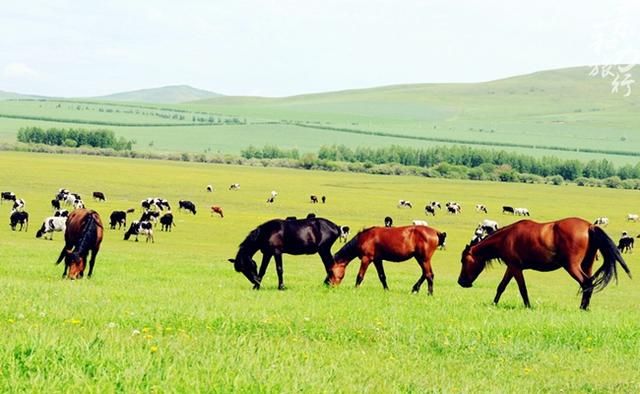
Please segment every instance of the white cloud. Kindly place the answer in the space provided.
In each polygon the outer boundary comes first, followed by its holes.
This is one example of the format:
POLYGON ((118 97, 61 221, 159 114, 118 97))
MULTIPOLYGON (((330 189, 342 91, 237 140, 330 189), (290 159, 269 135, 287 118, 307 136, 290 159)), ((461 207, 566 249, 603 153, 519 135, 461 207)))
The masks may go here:
POLYGON ((23 63, 13 62, 5 65, 2 71, 2 76, 7 79, 37 79, 40 77, 40 73, 35 70, 27 65, 23 63))

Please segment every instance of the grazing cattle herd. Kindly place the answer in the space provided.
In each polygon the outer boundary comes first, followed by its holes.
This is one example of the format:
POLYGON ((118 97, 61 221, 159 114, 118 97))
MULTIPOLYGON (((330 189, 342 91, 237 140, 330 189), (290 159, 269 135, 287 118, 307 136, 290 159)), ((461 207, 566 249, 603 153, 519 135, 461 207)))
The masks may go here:
MULTIPOLYGON (((326 272, 325 284, 339 285, 350 261, 357 257, 362 260, 355 284, 360 287, 369 264, 373 262, 384 289, 388 289, 382 260, 397 262, 415 258, 420 265, 422 274, 411 290, 417 292, 425 280, 428 284, 428 295, 433 293, 433 275, 431 260, 436 250, 445 246, 446 234, 430 227, 425 220, 415 219, 410 226, 394 227, 391 216, 384 217, 384 227, 373 227, 361 230, 349 242, 350 228, 309 213, 305 219, 297 219, 293 216, 268 221, 255 228, 240 245, 235 258, 231 259, 236 271, 243 273, 255 288, 259 289, 270 260, 275 259, 279 290, 284 288, 282 254, 319 254, 326 272), (332 256, 331 248, 337 239, 346 244, 332 256), (259 269, 252 256, 258 251, 262 251, 262 261, 259 269)), ((528 220, 522 220, 501 228, 496 220, 484 219, 478 223, 462 256, 463 265, 459 281, 461 287, 469 287, 484 267, 486 261, 496 258, 505 262, 508 267, 494 300, 496 304, 510 279, 515 278, 518 283, 525 305, 530 306, 521 270, 528 269, 546 271, 564 267, 581 284, 583 291, 582 309, 587 309, 592 290, 603 288, 611 280, 617 262, 630 274, 621 253, 632 253, 635 239, 624 231, 617 245, 599 228, 609 225, 608 217, 597 217, 592 224, 576 218, 541 224, 528 220), (587 249, 587 255, 579 254, 576 249, 583 241, 573 231, 586 233, 591 246, 579 246, 587 249), (592 277, 591 268, 598 249, 606 262, 592 277), (584 258, 582 267, 590 267, 583 272, 573 271, 576 260, 570 257, 573 252, 584 258), (539 231, 541 236, 532 235, 539 231)), ((52 240, 54 232, 64 232, 65 244, 56 263, 66 260, 63 277, 74 279, 83 277, 87 258, 91 252, 88 276, 92 275, 95 262, 103 236, 102 222, 98 213, 85 207, 80 194, 61 188, 50 202, 55 214, 44 219, 35 237, 52 240), (62 208, 62 204, 73 208, 72 212, 62 208)), ((142 213, 139 220, 132 221, 127 229, 127 214, 135 213, 135 208, 112 211, 109 220, 111 230, 126 229, 123 240, 145 236, 146 242, 155 243, 154 228, 159 220, 163 232, 171 232, 175 222, 169 201, 157 196, 141 200, 142 213)), ((1 202, 13 202, 9 218, 11 230, 28 231, 29 214, 25 211, 26 201, 10 191, 1 192, 1 202)), ((502 206, 502 214, 530 217, 529 209, 520 207, 502 206)), ((178 200, 179 210, 193 215, 197 213, 195 204, 188 200, 178 200)), ((462 214, 461 203, 450 201, 445 204, 446 212, 452 215, 462 214)), ((438 201, 431 201, 425 207, 424 214, 434 216, 442 207, 438 201)), ((96 202, 105 202, 106 198, 103 192, 95 191, 91 194, 96 202)), ((224 217, 222 207, 212 204, 210 213, 224 217)), ((412 208, 412 203, 407 200, 398 200, 397 208, 412 208)), ((475 204, 476 213, 488 214, 487 205, 475 204)), ((266 200, 271 205, 279 194, 274 189, 266 200)), ((626 222, 638 222, 639 215, 629 213, 626 222)), ((311 194, 309 199, 314 205, 320 202, 317 195, 311 194)), ((230 184, 229 190, 239 191, 240 184, 230 184)), ((213 186, 206 185, 206 192, 213 192, 213 186)), ((327 202, 324 194, 320 201, 327 202)))

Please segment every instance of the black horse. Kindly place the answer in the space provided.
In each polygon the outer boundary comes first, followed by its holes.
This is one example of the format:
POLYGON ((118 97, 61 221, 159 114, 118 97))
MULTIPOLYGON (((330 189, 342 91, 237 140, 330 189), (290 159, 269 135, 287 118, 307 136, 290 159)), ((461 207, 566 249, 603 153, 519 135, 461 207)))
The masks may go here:
POLYGON ((234 265, 235 270, 244 274, 253 285, 255 290, 259 289, 271 257, 275 257, 278 279, 278 289, 284 290, 283 275, 282 254, 302 255, 319 254, 325 267, 327 274, 325 285, 329 282, 330 269, 333 264, 331 248, 340 235, 340 230, 339 226, 328 220, 321 218, 309 218, 305 219, 289 220, 274 219, 262 224, 252 231, 240 245, 235 259, 229 259, 234 265), (259 271, 252 257, 259 249, 263 256, 259 271))

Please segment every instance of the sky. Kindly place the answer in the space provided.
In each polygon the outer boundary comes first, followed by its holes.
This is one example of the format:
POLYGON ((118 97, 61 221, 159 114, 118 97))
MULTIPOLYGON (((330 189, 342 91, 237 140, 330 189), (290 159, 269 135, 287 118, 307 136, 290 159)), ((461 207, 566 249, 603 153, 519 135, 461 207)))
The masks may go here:
MULTIPOLYGON (((571 0, 504 1, 500 0, 466 1, 445 0, 423 1, 397 0, 152 0, 77 0, 0 0, 0 90, 28 94, 69 97, 95 96, 137 89, 183 84, 228 95, 280 96, 407 83, 480 82, 549 69, 600 64, 640 64, 640 0, 587 1, 571 0)), ((640 65, 632 71, 640 75, 640 65)))

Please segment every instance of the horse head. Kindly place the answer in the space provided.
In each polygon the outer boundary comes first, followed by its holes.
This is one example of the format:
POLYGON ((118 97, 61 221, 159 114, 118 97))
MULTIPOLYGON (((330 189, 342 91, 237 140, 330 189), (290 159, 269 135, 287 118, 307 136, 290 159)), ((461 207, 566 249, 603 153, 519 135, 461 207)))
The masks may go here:
POLYGON ((257 267, 257 263, 253 260, 252 256, 246 253, 241 249, 240 249, 237 254, 235 259, 228 259, 228 261, 234 264, 234 268, 236 272, 241 272, 253 285, 260 286, 260 281, 258 278, 257 267))
POLYGON ((478 276, 482 271, 486 265, 486 261, 483 261, 474 256, 471 250, 472 246, 467 244, 462 253, 461 261, 462 265, 461 270, 458 281, 459 285, 465 288, 471 287, 473 283, 478 276))
POLYGON ((330 273, 328 278, 328 284, 335 286, 339 285, 344 278, 347 265, 357 256, 358 250, 358 245, 359 233, 343 246, 333 257, 333 263, 330 268, 330 273))
POLYGON ((65 258, 65 264, 68 268, 68 272, 67 277, 70 279, 78 279, 82 277, 85 267, 85 258, 78 254, 78 253, 67 251, 65 258))

